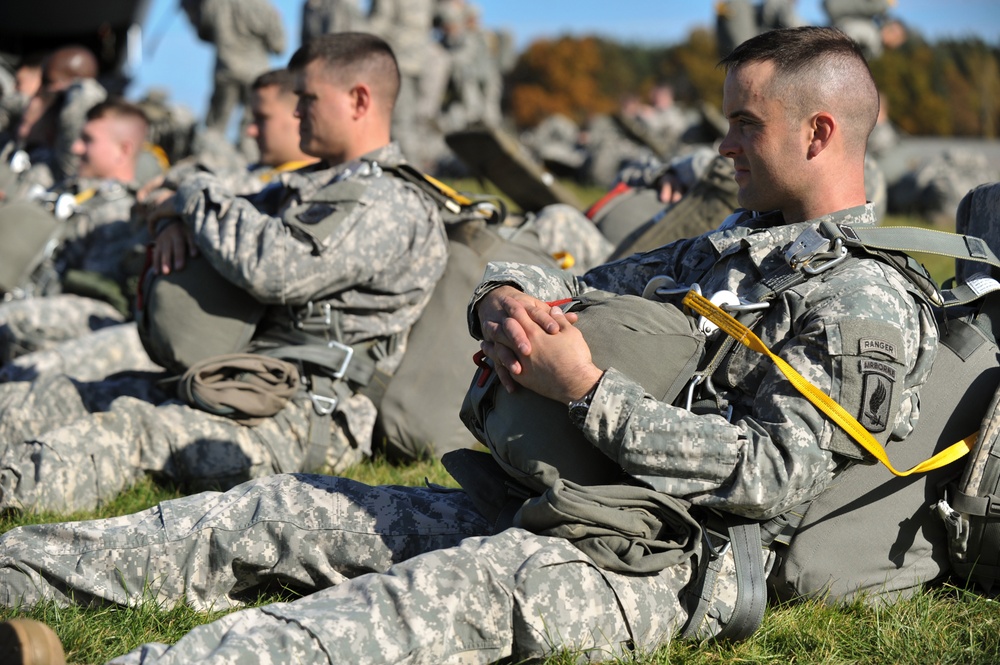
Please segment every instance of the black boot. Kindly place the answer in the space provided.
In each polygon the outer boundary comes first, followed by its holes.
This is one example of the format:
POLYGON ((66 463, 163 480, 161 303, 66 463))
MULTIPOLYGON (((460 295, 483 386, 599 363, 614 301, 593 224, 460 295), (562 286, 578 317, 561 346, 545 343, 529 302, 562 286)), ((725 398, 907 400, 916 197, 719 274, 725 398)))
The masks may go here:
POLYGON ((45 623, 27 619, 14 619, 0 624, 0 663, 7 665, 66 665, 64 652, 60 641, 56 634, 45 623))

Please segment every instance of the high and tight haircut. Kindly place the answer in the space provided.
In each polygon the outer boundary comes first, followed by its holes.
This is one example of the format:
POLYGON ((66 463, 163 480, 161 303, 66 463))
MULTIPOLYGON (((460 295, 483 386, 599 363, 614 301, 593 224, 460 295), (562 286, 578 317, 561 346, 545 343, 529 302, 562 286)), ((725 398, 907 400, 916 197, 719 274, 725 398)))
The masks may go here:
POLYGON ((840 30, 828 27, 807 26, 769 31, 748 40, 739 45, 719 63, 728 73, 750 63, 772 62, 775 68, 770 91, 787 101, 791 110, 803 116, 818 109, 807 106, 818 102, 836 105, 842 112, 841 120, 846 121, 845 134, 849 140, 862 150, 877 120, 879 105, 878 91, 861 47, 853 40, 840 30))
POLYGON ((311 40, 296 51, 289 60, 288 69, 295 71, 303 69, 311 62, 321 60, 332 76, 345 83, 361 80, 370 85, 390 113, 398 96, 400 85, 400 75, 397 60, 390 46, 382 39, 372 34, 357 32, 339 32, 320 36, 311 40))
POLYGON ((89 109, 86 114, 86 120, 90 121, 105 118, 123 119, 131 122, 145 134, 149 127, 148 115, 138 106, 120 98, 112 98, 97 104, 89 109))
POLYGON ((292 71, 285 68, 281 68, 268 71, 258 76, 252 83, 252 90, 257 90, 269 87, 277 87, 281 94, 294 94, 296 86, 296 74, 292 71))

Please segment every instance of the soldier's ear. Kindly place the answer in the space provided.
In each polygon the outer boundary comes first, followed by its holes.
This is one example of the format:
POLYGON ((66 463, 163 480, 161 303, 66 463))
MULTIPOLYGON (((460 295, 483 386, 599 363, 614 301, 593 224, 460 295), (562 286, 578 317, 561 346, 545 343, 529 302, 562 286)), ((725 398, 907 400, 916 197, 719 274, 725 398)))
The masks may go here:
POLYGON ((836 133, 839 129, 837 121, 830 113, 822 111, 813 115, 809 123, 810 136, 807 156, 811 159, 817 156, 830 145, 836 133))
POLYGON ((373 100, 373 96, 371 88, 367 84, 359 83, 352 88, 351 92, 353 101, 354 119, 359 119, 372 112, 373 100))

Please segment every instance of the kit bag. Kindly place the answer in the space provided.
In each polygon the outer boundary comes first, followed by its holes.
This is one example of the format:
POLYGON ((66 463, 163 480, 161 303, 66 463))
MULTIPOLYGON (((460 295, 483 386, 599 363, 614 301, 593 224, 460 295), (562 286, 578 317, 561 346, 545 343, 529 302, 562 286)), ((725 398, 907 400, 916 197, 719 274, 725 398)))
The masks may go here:
MULTIPOLYGON (((567 405, 539 395, 523 387, 510 394, 501 385, 489 361, 483 359, 473 378, 460 411, 461 419, 508 475, 536 492, 544 492, 560 478, 581 485, 603 485, 621 482, 626 476, 619 466, 587 441, 578 427, 570 421, 567 405)), ((634 296, 595 291, 574 298, 563 307, 580 315, 576 325, 590 346, 594 362, 599 367, 616 369, 641 384, 646 391, 660 401, 673 403, 696 370, 704 352, 705 339, 692 318, 673 305, 634 296)))
POLYGON ((184 269, 166 274, 157 274, 151 267, 145 271, 136 305, 136 319, 139 335, 144 348, 154 362, 175 373, 182 374, 189 368, 205 359, 245 351, 265 310, 265 306, 217 272, 203 256, 189 257, 184 269))
POLYGON ((466 310, 470 296, 481 280, 487 263, 491 261, 507 261, 554 267, 556 262, 543 250, 535 231, 505 226, 503 205, 490 200, 472 199, 456 192, 411 168, 394 167, 393 172, 425 191, 440 207, 448 236, 448 260, 445 270, 420 318, 410 330, 403 359, 391 378, 379 403, 373 444, 391 459, 406 461, 428 457, 439 457, 446 452, 475 445, 475 440, 459 419, 458 414, 467 389, 470 358, 479 350, 479 343, 469 335, 466 310))
POLYGON ((29 295, 32 274, 54 251, 61 237, 63 223, 37 203, 15 201, 0 206, 0 294, 11 293, 18 295, 29 295))
MULTIPOLYGON (((975 584, 990 593, 1000 580, 1000 396, 999 381, 995 378, 990 384, 981 386, 981 396, 994 395, 982 419, 978 436, 959 479, 946 486, 943 499, 935 505, 948 533, 948 552, 953 572, 965 582, 975 584)), ((956 230, 982 238, 995 253, 1000 247, 1000 208, 1000 183, 987 183, 972 189, 960 202, 956 217, 956 230)), ((990 293, 982 304, 978 314, 979 328, 991 344, 992 360, 1000 357, 996 342, 1000 326, 1000 293, 990 293)), ((990 277, 1000 278, 1000 269, 994 265, 985 273, 982 265, 969 261, 958 261, 956 269, 957 276, 974 284, 987 284, 990 277)))

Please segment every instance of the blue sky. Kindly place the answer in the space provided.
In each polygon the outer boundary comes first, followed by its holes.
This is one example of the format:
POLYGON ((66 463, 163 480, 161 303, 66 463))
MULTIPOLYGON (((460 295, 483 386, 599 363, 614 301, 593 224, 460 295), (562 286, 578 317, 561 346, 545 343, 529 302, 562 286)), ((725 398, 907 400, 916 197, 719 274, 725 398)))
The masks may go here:
MULTIPOLYGON (((483 23, 488 27, 509 29, 520 47, 538 38, 570 34, 599 34, 623 40, 658 44, 680 41, 694 27, 712 25, 714 0, 629 0, 625 3, 609 0, 478 0, 483 23)), ((146 54, 128 94, 137 99, 153 86, 167 89, 172 99, 192 109, 199 117, 203 115, 210 89, 213 54, 210 46, 198 41, 192 28, 178 8, 179 0, 152 0, 143 27, 147 50, 156 42, 155 51, 146 54)), ((928 38, 975 35, 994 45, 1000 44, 1000 0, 898 0, 893 13, 928 38)), ((282 14, 288 36, 289 50, 273 62, 282 66, 298 44, 299 26, 302 0, 271 0, 282 14)), ((807 22, 818 24, 827 22, 819 0, 798 0, 799 12, 807 22)))

